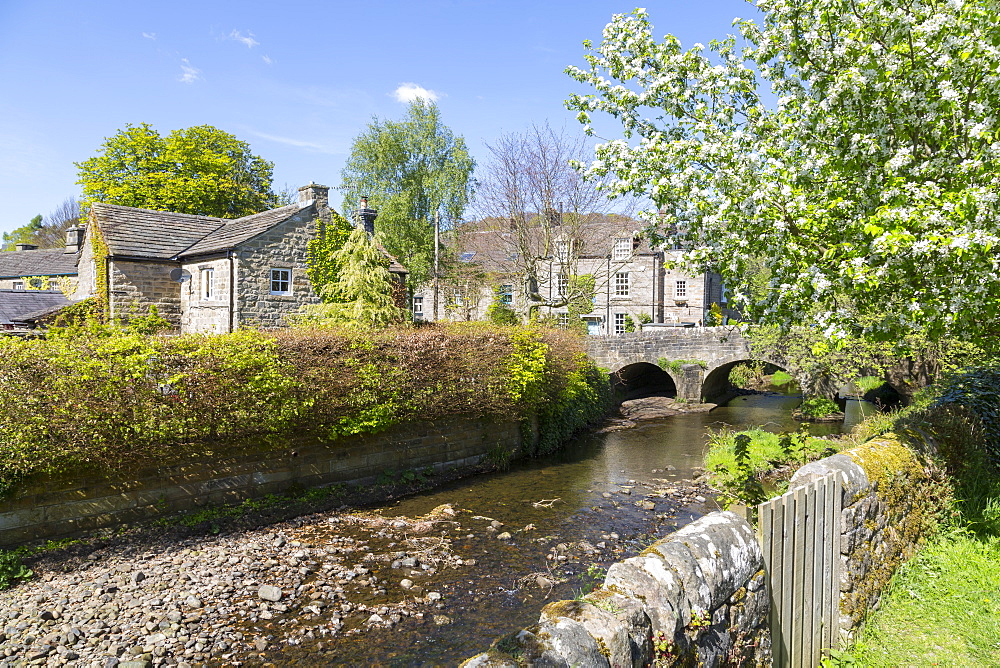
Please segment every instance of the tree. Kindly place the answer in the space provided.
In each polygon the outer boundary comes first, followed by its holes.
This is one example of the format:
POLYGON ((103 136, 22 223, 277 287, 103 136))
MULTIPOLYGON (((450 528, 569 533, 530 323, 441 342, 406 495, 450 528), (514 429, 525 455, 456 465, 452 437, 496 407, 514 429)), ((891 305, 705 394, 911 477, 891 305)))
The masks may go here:
POLYGON ((166 211, 230 218, 236 218, 273 208, 278 203, 272 188, 273 164, 251 153, 249 145, 228 133, 208 125, 176 130, 164 138, 147 123, 127 127, 103 142, 96 156, 77 164, 84 200, 166 211))
POLYGON ((475 164, 461 136, 456 137, 441 121, 439 108, 431 102, 416 100, 410 104, 403 121, 373 119, 366 131, 354 139, 351 154, 342 173, 345 194, 344 211, 356 209, 362 196, 369 196, 369 206, 379 211, 378 235, 385 248, 409 269, 411 285, 423 283, 431 273, 434 251, 433 219, 439 215, 445 227, 461 218, 473 191, 472 174, 475 164))
POLYGON ((607 214, 611 206, 607 197, 595 183, 585 181, 573 167, 573 161, 581 159, 585 152, 585 137, 572 137, 545 124, 541 126, 534 125, 525 132, 505 134, 487 148, 491 156, 478 183, 476 211, 483 218, 477 228, 494 232, 494 242, 505 250, 498 259, 502 272, 524 282, 531 316, 541 307, 558 308, 577 305, 582 301, 590 305, 582 313, 590 313, 595 289, 604 285, 621 263, 586 268, 588 280, 576 280, 586 274, 580 266, 581 256, 586 253, 602 258, 611 252, 613 237, 608 230, 617 224, 628 225, 632 220, 623 214, 607 214), (547 289, 554 280, 559 282, 560 289, 547 289), (553 260, 560 266, 554 272, 553 260))
POLYGON ((306 322, 336 324, 366 328, 382 327, 402 321, 404 311, 396 305, 394 295, 395 283, 388 269, 389 259, 362 227, 355 227, 341 248, 332 254, 337 280, 327 284, 318 290, 326 303, 305 307, 306 322))
POLYGON ((815 320, 829 333, 903 340, 904 333, 921 331, 934 337, 949 333, 983 341, 995 338, 1000 305, 997 256, 1000 173, 1000 24, 989 1, 907 3, 899 0, 769 0, 759 4, 764 22, 737 21, 747 47, 739 52, 734 37, 684 50, 673 35, 656 42, 645 11, 613 17, 597 50, 586 42, 588 68, 569 67, 567 73, 596 90, 596 94, 571 96, 567 104, 592 133, 592 114, 606 112, 620 123, 626 138, 601 144, 584 172, 595 177, 613 176, 606 189, 614 195, 645 193, 669 213, 659 229, 684 223, 693 246, 686 259, 716 267, 731 288, 738 288, 752 262, 768 258, 769 286, 760 301, 750 301, 745 285, 733 293, 745 313, 780 326, 815 320), (768 83, 778 102, 770 105, 758 89, 768 83))
POLYGON ((65 233, 68 228, 79 223, 82 215, 79 202, 73 197, 68 197, 51 213, 44 217, 40 215, 34 217, 29 224, 3 234, 3 242, 8 250, 13 250, 15 244, 22 243, 33 244, 43 249, 62 247, 65 243, 65 233))

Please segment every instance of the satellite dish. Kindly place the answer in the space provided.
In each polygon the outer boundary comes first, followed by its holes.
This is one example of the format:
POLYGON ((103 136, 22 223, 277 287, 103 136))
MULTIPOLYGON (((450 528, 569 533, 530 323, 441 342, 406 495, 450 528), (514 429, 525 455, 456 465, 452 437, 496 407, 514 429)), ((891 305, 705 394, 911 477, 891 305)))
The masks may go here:
POLYGON ((183 282, 187 280, 191 277, 190 273, 178 267, 171 270, 170 275, 170 279, 175 282, 183 282))

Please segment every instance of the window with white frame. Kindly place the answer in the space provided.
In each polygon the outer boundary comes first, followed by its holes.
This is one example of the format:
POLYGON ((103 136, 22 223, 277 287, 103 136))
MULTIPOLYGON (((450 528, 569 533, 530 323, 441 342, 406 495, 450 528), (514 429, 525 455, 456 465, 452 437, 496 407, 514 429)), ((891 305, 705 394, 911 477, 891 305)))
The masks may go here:
POLYGON ((505 305, 509 305, 513 304, 513 284, 502 284, 499 289, 501 299, 501 303, 505 305))
POLYGON ((616 272, 614 279, 614 297, 628 297, 630 294, 630 281, 629 272, 616 272))
POLYGON ((687 289, 686 280, 677 280, 675 283, 675 299, 687 299, 687 289))
POLYGON ((216 295, 214 276, 214 268, 200 268, 200 276, 201 296, 202 300, 211 300, 215 299, 216 295))
POLYGON ((413 299, 413 315, 415 319, 419 319, 423 317, 423 296, 414 296, 413 299))
POLYGON ((560 274, 557 278, 557 296, 567 296, 569 289, 569 277, 565 274, 560 274))
POLYGON ((614 334, 618 335, 626 333, 626 319, 627 315, 624 313, 614 313, 614 334))
POLYGON ((628 259, 632 255, 633 247, 633 242, 631 238, 624 237, 620 237, 615 239, 613 251, 613 259, 618 260, 628 259))
POLYGON ((556 240, 555 245, 556 257, 559 261, 564 262, 568 261, 570 256, 571 244, 569 240, 556 240))
POLYGON ((283 268, 272 268, 270 271, 270 294, 275 295, 291 295, 291 269, 283 268))
POLYGON ((560 327, 565 328, 569 326, 569 314, 565 312, 557 313, 557 325, 560 327))
POLYGON ((13 290, 22 291, 25 289, 25 285, 24 281, 13 281, 12 284, 12 288, 13 290))

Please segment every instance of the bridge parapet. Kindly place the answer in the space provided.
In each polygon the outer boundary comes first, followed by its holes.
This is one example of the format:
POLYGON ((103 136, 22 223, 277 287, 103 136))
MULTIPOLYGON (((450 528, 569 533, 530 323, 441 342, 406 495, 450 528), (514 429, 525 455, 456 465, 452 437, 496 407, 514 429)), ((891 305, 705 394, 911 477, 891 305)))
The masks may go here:
POLYGON ((750 359, 749 343, 735 326, 696 328, 651 328, 635 333, 611 336, 589 336, 585 344, 588 352, 598 365, 613 371, 625 365, 640 362, 655 364, 662 358, 669 360, 698 360, 705 363, 710 369, 735 360, 750 359))

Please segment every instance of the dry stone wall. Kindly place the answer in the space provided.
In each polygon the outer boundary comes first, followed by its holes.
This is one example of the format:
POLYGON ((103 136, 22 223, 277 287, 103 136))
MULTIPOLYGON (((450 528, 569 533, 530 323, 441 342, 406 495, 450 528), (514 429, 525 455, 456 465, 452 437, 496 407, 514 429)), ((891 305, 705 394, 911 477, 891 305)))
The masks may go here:
POLYGON ((766 623, 769 607, 761 552, 750 524, 732 512, 711 513, 652 545, 639 555, 610 566, 603 588, 578 600, 554 602, 543 609, 538 624, 496 643, 489 651, 465 661, 465 668, 506 667, 529 665, 562 666, 645 666, 657 661, 659 666, 676 662, 686 665, 767 665, 770 661, 770 638, 766 623))

